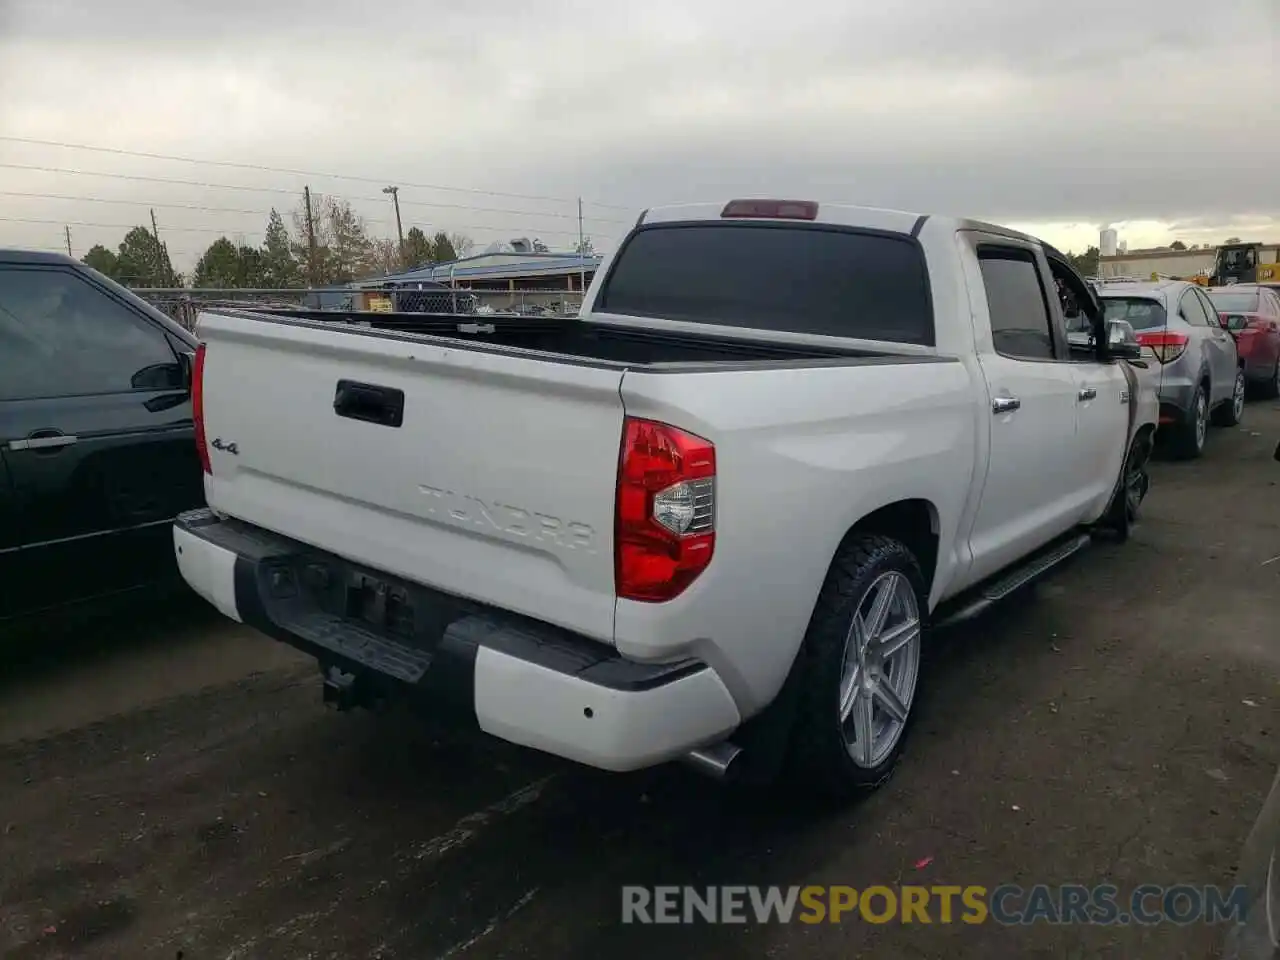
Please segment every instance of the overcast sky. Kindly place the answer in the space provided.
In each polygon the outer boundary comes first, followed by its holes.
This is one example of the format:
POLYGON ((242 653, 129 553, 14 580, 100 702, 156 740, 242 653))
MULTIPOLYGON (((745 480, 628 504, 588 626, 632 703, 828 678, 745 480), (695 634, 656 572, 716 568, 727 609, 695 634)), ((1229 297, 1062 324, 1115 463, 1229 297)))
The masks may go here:
POLYGON ((1171 241, 1280 240, 1280 0, 903 0, 679 0, 491 0, 442 4, 389 0, 367 5, 324 0, 0 0, 0 246, 61 247, 68 222, 77 256, 95 241, 111 246, 154 205, 162 234, 182 269, 221 232, 256 244, 270 207, 294 208, 303 186, 349 198, 379 234, 394 236, 393 214, 380 186, 399 183, 406 226, 464 231, 480 242, 534 234, 556 249, 576 241, 576 196, 586 198, 586 232, 607 249, 646 205, 747 195, 826 199, 974 216, 1027 228, 1060 245, 1082 250, 1109 221, 1133 247, 1171 241), (20 143, 6 136, 307 171, 307 176, 20 143))

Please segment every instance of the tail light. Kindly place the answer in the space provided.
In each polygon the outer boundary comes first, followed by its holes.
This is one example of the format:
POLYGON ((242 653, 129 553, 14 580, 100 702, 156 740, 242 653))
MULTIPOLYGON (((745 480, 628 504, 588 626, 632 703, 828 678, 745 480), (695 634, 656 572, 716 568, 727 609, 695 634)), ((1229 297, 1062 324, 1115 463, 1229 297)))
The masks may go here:
POLYGON ((199 460, 204 473, 211 474, 211 464, 205 429, 203 405, 203 386, 206 346, 202 341, 197 347, 193 367, 191 391, 192 409, 195 439, 199 460))
POLYGON ((615 572, 617 597, 646 602, 663 602, 678 596, 707 568, 713 556, 715 540, 715 449, 711 442, 664 423, 628 417, 624 424, 616 493, 615 572))
POLYGON ((1176 361, 1185 352, 1189 339, 1187 335, 1175 332, 1161 331, 1139 333, 1137 337, 1139 343, 1143 346, 1150 347, 1161 364, 1166 364, 1176 361))

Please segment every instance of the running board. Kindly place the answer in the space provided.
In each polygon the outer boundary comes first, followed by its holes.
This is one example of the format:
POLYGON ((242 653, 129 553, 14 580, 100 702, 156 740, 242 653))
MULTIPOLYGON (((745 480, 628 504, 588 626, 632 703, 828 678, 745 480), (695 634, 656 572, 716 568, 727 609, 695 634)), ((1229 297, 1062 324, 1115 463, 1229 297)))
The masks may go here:
POLYGON ((1057 542, 964 594, 934 621, 934 627, 947 626, 971 619, 1022 588, 1040 579, 1090 544, 1093 538, 1087 533, 1077 533, 1057 542))

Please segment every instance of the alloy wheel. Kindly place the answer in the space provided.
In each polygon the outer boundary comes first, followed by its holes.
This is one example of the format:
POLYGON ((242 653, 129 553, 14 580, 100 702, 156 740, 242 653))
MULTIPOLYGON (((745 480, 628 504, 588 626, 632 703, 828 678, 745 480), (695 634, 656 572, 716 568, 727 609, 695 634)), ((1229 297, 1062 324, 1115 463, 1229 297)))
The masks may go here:
POLYGON ((912 705, 919 675, 921 648, 921 622, 918 600, 909 580, 901 572, 889 571, 879 576, 864 593, 855 610, 845 642, 839 694, 839 720, 844 743, 854 763, 865 769, 875 769, 891 754, 902 735, 912 705))
POLYGON ((1197 391, 1195 398, 1195 433, 1196 449, 1202 449, 1205 443, 1208 421, 1208 409, 1206 397, 1202 388, 1197 391))

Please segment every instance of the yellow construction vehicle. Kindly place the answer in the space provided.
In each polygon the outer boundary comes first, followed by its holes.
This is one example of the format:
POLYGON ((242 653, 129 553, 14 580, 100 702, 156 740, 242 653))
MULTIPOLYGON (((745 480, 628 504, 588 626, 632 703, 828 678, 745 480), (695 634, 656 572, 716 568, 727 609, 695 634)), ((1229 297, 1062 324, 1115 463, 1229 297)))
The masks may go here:
POLYGON ((1229 243, 1217 247, 1214 267, 1208 280, 1211 286, 1222 286, 1237 283, 1263 283, 1280 281, 1280 266, 1277 262, 1280 246, 1274 244, 1252 243, 1229 243))

